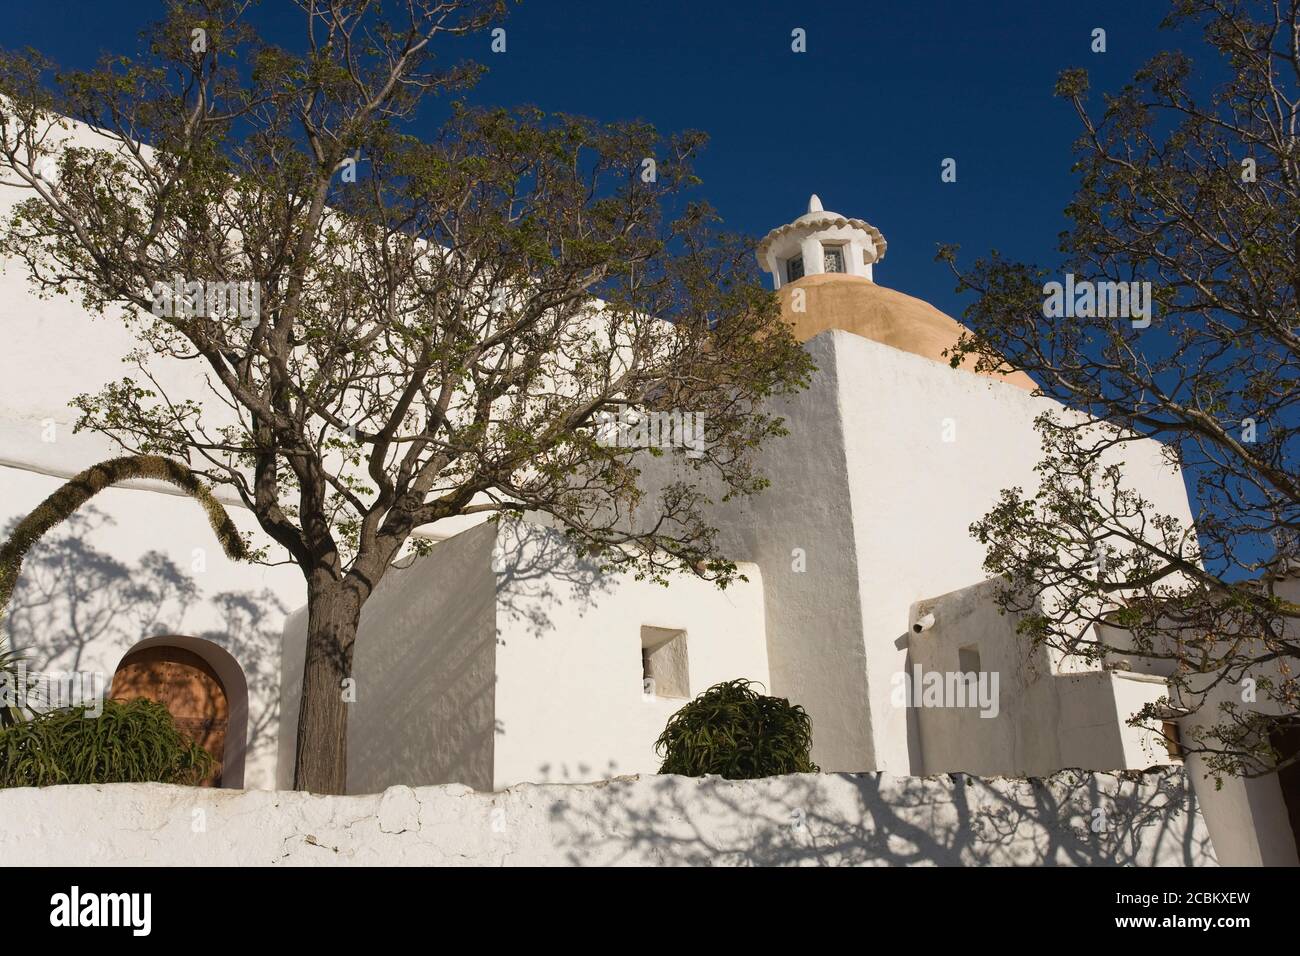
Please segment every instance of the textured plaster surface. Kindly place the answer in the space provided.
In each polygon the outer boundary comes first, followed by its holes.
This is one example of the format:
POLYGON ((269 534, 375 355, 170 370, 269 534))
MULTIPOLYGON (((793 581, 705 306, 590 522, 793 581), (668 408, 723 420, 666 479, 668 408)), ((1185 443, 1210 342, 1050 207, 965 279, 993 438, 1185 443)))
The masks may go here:
POLYGON ((901 777, 884 774, 807 774, 746 781, 647 775, 581 785, 522 785, 498 792, 477 792, 463 786, 391 787, 379 795, 321 796, 295 792, 204 790, 152 783, 0 790, 0 854, 12 865, 771 865, 1214 865, 1216 856, 1181 771, 1168 769, 1144 774, 1063 772, 1044 779, 979 778, 968 776, 901 777))

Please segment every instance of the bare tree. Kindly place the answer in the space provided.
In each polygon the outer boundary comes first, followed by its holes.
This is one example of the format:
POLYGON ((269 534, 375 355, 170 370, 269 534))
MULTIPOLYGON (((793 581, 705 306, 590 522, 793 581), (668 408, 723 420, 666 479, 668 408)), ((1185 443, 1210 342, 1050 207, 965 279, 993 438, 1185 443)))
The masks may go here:
POLYGON ((79 425, 112 435, 129 453, 167 454, 242 500, 305 576, 308 595, 308 634, 294 786, 341 793, 346 781, 346 709, 339 686, 350 673, 360 609, 418 527, 455 515, 537 513, 563 527, 583 554, 661 578, 679 568, 726 583, 737 569, 718 549, 699 482, 680 482, 650 501, 637 490, 634 450, 601 435, 602 416, 623 404, 703 414, 706 447, 689 465, 734 495, 760 490, 753 451, 782 430, 763 402, 805 385, 809 364, 755 275, 743 243, 715 235, 713 213, 688 197, 701 134, 662 137, 642 122, 611 125, 530 111, 477 110, 435 99, 441 126, 424 140, 411 134, 420 104, 473 82, 476 66, 442 66, 433 53, 444 39, 483 30, 503 14, 502 2, 411 0, 396 13, 342 0, 302 0, 306 52, 297 55, 261 42, 241 19, 243 2, 180 2, 149 32, 146 57, 108 60, 91 72, 53 75, 39 55, 7 54, 0 65, 4 104, 0 178, 33 193, 10 218, 3 250, 24 262, 38 290, 77 294, 88 310, 128 322, 141 341, 135 372, 99 394, 78 396, 79 425), (158 361, 202 362, 210 395, 202 400, 168 394, 153 371, 158 361), (59 138, 64 115, 83 121, 108 138, 109 150, 59 138), (655 519, 628 532, 630 510, 655 519))

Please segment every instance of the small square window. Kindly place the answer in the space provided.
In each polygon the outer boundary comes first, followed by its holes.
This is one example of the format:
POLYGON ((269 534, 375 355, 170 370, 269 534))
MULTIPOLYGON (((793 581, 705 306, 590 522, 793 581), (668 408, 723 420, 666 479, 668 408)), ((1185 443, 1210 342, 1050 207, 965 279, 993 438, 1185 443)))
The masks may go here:
POLYGON ((792 282, 804 276, 804 270, 803 259, 801 256, 792 258, 787 263, 787 281, 792 282))
POLYGON ((959 671, 964 674, 979 674, 981 669, 981 660, 977 645, 970 645, 958 648, 959 664, 959 671))
POLYGON ((843 273, 845 270, 843 252, 839 247, 825 247, 823 251, 824 253, 824 262, 823 271, 827 273, 843 273))
POLYGON ((685 630, 648 626, 642 626, 641 631, 641 650, 643 693, 647 696, 663 698, 688 699, 690 695, 688 656, 685 630))

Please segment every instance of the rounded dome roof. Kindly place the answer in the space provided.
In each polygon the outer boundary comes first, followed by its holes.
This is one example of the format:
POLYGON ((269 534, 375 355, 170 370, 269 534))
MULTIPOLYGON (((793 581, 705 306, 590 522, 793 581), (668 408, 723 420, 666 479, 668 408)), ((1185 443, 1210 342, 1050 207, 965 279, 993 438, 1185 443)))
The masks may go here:
MULTIPOLYGON (((804 277, 784 285, 777 292, 784 318, 793 325, 796 337, 801 343, 828 329, 841 329, 889 346, 948 365, 949 359, 942 353, 954 346, 965 329, 963 325, 923 300, 878 285, 863 277, 837 273, 822 273, 804 277), (804 311, 792 312, 790 305, 794 290, 803 290, 806 298, 804 311)), ((1023 372, 1015 371, 1008 374, 978 373, 1028 390, 1037 388, 1032 379, 1023 372)), ((960 367, 974 372, 975 356, 966 356, 960 367)))

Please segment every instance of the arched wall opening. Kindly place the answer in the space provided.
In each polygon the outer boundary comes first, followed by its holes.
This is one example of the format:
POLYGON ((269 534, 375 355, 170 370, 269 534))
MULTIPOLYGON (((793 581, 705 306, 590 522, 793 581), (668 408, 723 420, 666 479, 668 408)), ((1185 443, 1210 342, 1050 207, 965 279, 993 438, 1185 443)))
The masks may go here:
POLYGON ((190 685, 185 696, 211 698, 198 704, 214 724, 225 721, 219 782, 211 784, 223 788, 242 788, 244 783, 249 711, 247 680, 237 660, 219 645, 205 639, 180 635, 163 635, 142 640, 129 649, 115 668, 112 696, 119 696, 119 690, 130 696, 143 696, 162 701, 179 721, 194 721, 198 715, 189 712, 191 701, 178 704, 175 682, 179 671, 190 685))

